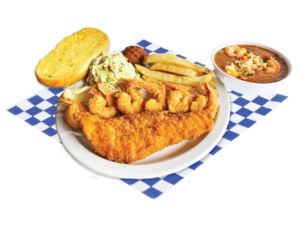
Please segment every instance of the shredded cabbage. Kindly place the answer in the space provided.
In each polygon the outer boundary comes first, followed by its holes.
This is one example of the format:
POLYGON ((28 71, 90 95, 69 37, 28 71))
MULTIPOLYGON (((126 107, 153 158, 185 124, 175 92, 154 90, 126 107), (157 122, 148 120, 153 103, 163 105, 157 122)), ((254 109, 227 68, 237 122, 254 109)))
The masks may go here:
POLYGON ((90 72, 86 80, 87 85, 91 85, 99 83, 104 83, 108 85, 112 92, 116 93, 122 90, 116 85, 122 82, 122 78, 131 79, 140 79, 140 76, 134 66, 130 63, 127 60, 122 54, 115 51, 108 52, 103 52, 100 56, 95 59, 90 67, 90 72))

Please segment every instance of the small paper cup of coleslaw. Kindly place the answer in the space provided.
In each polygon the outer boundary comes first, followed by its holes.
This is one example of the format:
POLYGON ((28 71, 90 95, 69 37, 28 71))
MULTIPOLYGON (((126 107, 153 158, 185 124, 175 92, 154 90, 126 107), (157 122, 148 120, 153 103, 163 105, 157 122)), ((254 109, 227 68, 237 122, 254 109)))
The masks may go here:
MULTIPOLYGON (((221 45, 214 49, 211 55, 211 59, 216 72, 216 73, 226 87, 239 93, 246 95, 258 95, 266 93, 283 85, 290 78, 292 70, 292 66, 288 58, 280 52, 268 46, 261 44, 253 42, 243 41, 235 41, 233 42, 228 42, 221 45), (236 63, 243 63, 243 61, 239 62, 237 61, 244 59, 244 57, 236 58, 240 56, 238 51, 233 53, 232 57, 221 56, 215 55, 225 53, 224 48, 230 46, 237 46, 241 48, 245 48, 249 51, 253 52, 253 54, 261 57, 264 61, 265 68, 261 67, 254 70, 258 72, 251 72, 252 74, 243 75, 241 76, 237 75, 233 76, 228 74, 225 69, 225 64, 229 66, 236 63), (274 58, 280 63, 280 70, 273 72, 266 72, 266 67, 270 66, 271 70, 272 63, 267 61, 274 58)), ((245 63, 250 64, 257 63, 248 57, 249 58, 245 57, 248 61, 245 63)), ((249 65, 254 68, 258 65, 249 65)), ((239 71, 240 67, 236 70, 239 71)))

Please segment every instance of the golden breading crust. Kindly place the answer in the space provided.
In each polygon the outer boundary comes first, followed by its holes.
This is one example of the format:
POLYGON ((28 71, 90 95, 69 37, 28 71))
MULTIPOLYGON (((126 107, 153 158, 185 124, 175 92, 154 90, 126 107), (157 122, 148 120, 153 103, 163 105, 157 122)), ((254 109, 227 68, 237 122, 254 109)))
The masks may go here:
POLYGON ((129 62, 133 64, 133 65, 138 64, 142 65, 143 60, 144 56, 147 56, 148 54, 143 48, 136 46, 128 46, 130 47, 125 47, 127 48, 123 51, 123 55, 127 58, 129 62))
POLYGON ((86 76, 90 65, 94 58, 98 57, 102 52, 107 50, 109 41, 107 35, 103 32, 94 28, 85 28, 65 38, 51 51, 44 58, 40 60, 35 70, 36 77, 39 82, 49 87, 56 88, 68 87, 86 76))

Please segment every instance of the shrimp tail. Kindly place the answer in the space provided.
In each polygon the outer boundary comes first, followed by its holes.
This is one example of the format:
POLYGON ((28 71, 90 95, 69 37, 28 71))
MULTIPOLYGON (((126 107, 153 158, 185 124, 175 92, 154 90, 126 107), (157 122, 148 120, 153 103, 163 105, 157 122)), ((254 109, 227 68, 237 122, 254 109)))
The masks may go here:
POLYGON ((203 115, 207 115, 207 117, 212 119, 215 118, 218 108, 219 105, 218 102, 217 92, 212 89, 207 82, 200 82, 200 84, 204 89, 205 90, 208 97, 208 99, 205 107, 203 110, 203 115))

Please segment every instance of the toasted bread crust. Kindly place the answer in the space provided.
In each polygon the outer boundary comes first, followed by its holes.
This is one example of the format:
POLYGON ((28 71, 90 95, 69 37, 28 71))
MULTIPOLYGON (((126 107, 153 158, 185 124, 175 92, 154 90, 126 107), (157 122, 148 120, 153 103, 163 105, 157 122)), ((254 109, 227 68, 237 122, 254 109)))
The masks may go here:
POLYGON ((53 88, 61 88, 70 86, 86 76, 90 65, 93 59, 99 56, 102 52, 107 50, 109 41, 107 35, 103 32, 94 28, 85 28, 65 38, 57 44, 55 48, 47 54, 44 58, 40 60, 35 70, 35 74, 38 81, 46 86, 53 88), (78 49, 80 52, 76 52, 78 49))

